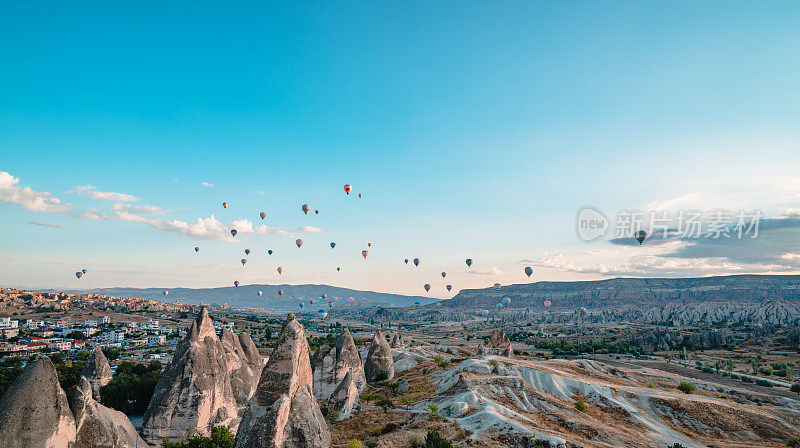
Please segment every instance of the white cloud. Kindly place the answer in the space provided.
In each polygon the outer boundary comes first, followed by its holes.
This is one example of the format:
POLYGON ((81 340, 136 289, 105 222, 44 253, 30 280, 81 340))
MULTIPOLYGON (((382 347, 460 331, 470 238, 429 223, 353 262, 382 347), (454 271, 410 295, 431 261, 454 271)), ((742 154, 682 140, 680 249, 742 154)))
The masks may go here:
POLYGON ((30 224, 44 227, 57 228, 64 229, 68 229, 68 227, 63 225, 51 223, 33 221, 28 223, 30 224))
POLYGON ((213 183, 207 182, 201 182, 201 185, 204 187, 214 187, 215 185, 213 183))
POLYGON ((499 276, 504 274, 498 267, 493 266, 489 268, 480 268, 468 270, 467 269, 466 273, 474 275, 484 275, 499 276))
POLYGON ((14 203, 32 211, 52 213, 66 213, 70 211, 71 206, 67 204, 62 204, 60 200, 52 195, 48 192, 40 192, 33 190, 29 187, 18 187, 19 179, 7 172, 0 171, 0 202, 14 203))
POLYGON ((101 200, 121 202, 135 202, 139 200, 139 198, 133 195, 122 193, 97 191, 97 187, 89 185, 85 185, 81 186, 77 186, 68 192, 89 197, 96 200, 101 200))
POLYGON ((135 205, 124 203, 116 203, 111 206, 112 211, 117 212, 124 212, 138 214, 163 214, 168 211, 158 206, 146 205, 135 205))

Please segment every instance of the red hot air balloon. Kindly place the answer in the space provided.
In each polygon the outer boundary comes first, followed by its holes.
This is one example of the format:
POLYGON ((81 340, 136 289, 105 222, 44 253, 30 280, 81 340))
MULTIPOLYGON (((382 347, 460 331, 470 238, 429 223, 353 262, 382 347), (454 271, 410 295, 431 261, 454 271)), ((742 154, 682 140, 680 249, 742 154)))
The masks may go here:
POLYGON ((366 259, 369 253, 367 250, 363 250, 361 253, 363 258, 366 259))
POLYGON ((234 281, 235 288, 236 286, 237 288, 240 284, 240 282, 238 281, 234 281))
POLYGON ((362 196, 361 192, 360 194, 359 192, 358 197, 361 198, 362 196))
POLYGON ((278 295, 281 296, 283 295, 284 291, 282 290, 278 290, 278 295))
POLYGON ((297 247, 300 248, 303 244, 303 240, 301 239, 296 239, 295 244, 296 242, 297 247))
POLYGON ((259 215, 262 220, 265 219, 266 215, 266 212, 262 211, 259 215))
POLYGON ((551 301, 550 300, 546 300, 544 301, 544 305, 546 308, 550 308, 551 304, 551 301))
POLYGON ((305 215, 306 214, 307 214, 310 209, 309 205, 307 204, 303 204, 301 208, 305 215))
POLYGON ((448 292, 452 290, 452 285, 448 285, 450 284, 446 285, 446 288, 448 292))
POLYGON ((251 249, 245 249, 245 251, 244 251, 246 255, 249 255, 251 251, 249 250, 251 249))
POLYGON ((344 187, 344 191, 345 191, 347 195, 349 195, 352 189, 352 188, 351 184, 345 184, 344 187))

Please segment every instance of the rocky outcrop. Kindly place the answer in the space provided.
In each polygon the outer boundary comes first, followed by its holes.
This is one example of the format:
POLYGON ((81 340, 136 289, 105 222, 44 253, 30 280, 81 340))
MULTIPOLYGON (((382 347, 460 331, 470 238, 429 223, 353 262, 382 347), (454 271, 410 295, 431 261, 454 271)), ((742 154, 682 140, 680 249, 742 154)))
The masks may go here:
POLYGON ((146 447, 145 442, 140 438, 128 417, 121 412, 106 407, 98 403, 94 398, 91 384, 85 377, 81 377, 78 385, 71 391, 70 400, 70 407, 75 418, 77 431, 74 448, 93 448, 100 447, 127 448, 146 447))
POLYGON ((511 347, 511 342, 504 330, 494 330, 489 338, 486 339, 483 344, 478 347, 478 355, 496 355, 510 357, 513 355, 513 351, 511 347))
POLYGON ((405 343, 401 334, 399 333, 395 333, 392 338, 391 344, 390 347, 393 348, 400 348, 405 346, 405 343))
POLYGON ((262 371, 257 389, 249 403, 236 436, 234 448, 329 448, 331 443, 331 435, 313 393, 313 377, 309 356, 309 349, 304 329, 294 315, 290 313, 278 336, 275 347, 262 371))
POLYGON ((228 367, 234 398, 241 415, 244 410, 257 385, 263 365, 257 349, 249 335, 243 334, 238 336, 227 328, 222 331, 220 340, 225 353, 225 360, 228 367))
POLYGON ((348 329, 345 329, 336 342, 335 347, 323 345, 315 352, 311 359, 311 365, 313 372, 313 387, 316 398, 323 400, 328 400, 349 372, 352 376, 352 380, 360 393, 366 387, 366 379, 360 354, 348 329))
POLYGON ((45 356, 39 356, 28 364, 22 372, 15 380, 0 400, 0 448, 72 448, 76 438, 76 424, 65 393, 59 384, 56 370, 51 360, 45 356))
POLYGON ((376 331, 373 337, 371 345, 365 362, 364 369, 365 375, 368 382, 373 382, 390 379, 394 377, 394 363, 390 347, 381 331, 376 331))
POLYGON ((81 376, 85 377, 90 383, 94 399, 100 401, 100 396, 99 389, 109 383, 112 378, 112 371, 107 359, 99 346, 95 346, 92 351, 84 367, 81 372, 81 376))
POLYGON ((226 365, 226 352, 216 333, 207 309, 203 307, 183 340, 179 343, 174 356, 156 386, 144 417, 142 433, 147 442, 156 444, 165 438, 183 438, 193 433, 208 434, 212 425, 227 425, 234 431, 238 425, 238 410, 229 371, 226 365))
POLYGON ((347 373, 331 396, 329 402, 339 414, 340 419, 348 418, 356 411, 360 409, 359 391, 353 379, 352 371, 347 373))

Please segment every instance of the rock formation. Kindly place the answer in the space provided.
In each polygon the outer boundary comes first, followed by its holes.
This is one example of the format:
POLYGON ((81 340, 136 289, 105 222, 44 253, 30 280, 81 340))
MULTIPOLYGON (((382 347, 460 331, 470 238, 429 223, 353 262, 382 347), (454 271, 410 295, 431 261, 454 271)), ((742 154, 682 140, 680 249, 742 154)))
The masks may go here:
POLYGON ((121 412, 106 407, 98 403, 93 397, 93 392, 91 384, 85 377, 81 377, 80 381, 70 393, 70 407, 74 415, 77 428, 76 438, 74 448, 89 448, 102 447, 127 448, 146 447, 145 442, 140 438, 128 417, 121 412))
POLYGON ((313 393, 313 377, 309 356, 309 349, 304 329, 291 312, 278 337, 275 348, 262 372, 257 389, 250 401, 239 428, 234 445, 235 448, 329 448, 331 443, 331 435, 313 393))
POLYGON ((373 382, 390 379, 394 377, 394 363, 389 345, 379 329, 374 335, 372 341, 364 366, 365 375, 368 382, 373 382), (384 379, 382 373, 386 374, 384 379))
POLYGON ((399 333, 395 333, 392 338, 391 344, 391 348, 397 348, 404 347, 405 343, 401 334, 399 333))
POLYGON ((354 381, 352 372, 348 371, 344 378, 332 394, 330 398, 329 402, 339 414, 341 419, 349 417, 352 413, 360 408, 359 391, 354 381))
POLYGON ((238 424, 238 414, 237 405, 226 360, 226 353, 220 340, 217 336, 207 309, 203 307, 183 340, 179 343, 174 356, 156 386, 144 417, 142 434, 149 443, 158 443, 165 438, 183 438, 193 433, 208 434, 212 425, 228 425, 234 432, 238 424))
POLYGON ((504 330, 494 330, 489 338, 485 340, 483 344, 478 347, 478 355, 496 355, 510 357, 514 354, 513 353, 510 340, 504 330))
POLYGON ((109 383, 112 378, 112 371, 107 359, 99 346, 95 346, 92 351, 84 367, 81 372, 81 376, 85 377, 90 383, 94 399, 100 401, 100 396, 99 389, 109 383))
POLYGON ((225 359, 230 375, 230 379, 234 397, 239 410, 243 412, 258 383, 263 365, 257 349, 249 335, 243 334, 238 336, 228 329, 223 329, 220 339, 225 353, 225 359))
POLYGON ((40 356, 30 362, 12 384, 0 400, 0 448, 71 448, 76 438, 76 424, 65 393, 59 384, 55 367, 47 356, 40 356))
POLYGON ((314 354, 311 359, 311 365, 313 372, 313 387, 316 398, 323 400, 328 400, 348 373, 352 373, 352 380, 360 393, 366 387, 366 380, 361 358, 349 330, 345 329, 336 342, 335 347, 330 347, 326 345, 321 346, 314 354))

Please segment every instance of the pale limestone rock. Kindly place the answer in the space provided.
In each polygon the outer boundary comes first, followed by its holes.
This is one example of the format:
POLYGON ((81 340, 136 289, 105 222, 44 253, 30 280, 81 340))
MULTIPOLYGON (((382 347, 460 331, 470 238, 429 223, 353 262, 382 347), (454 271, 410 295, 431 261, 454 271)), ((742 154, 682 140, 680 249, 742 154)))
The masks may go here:
POLYGON ((51 360, 45 356, 40 356, 30 362, 12 384, 0 400, 0 447, 7 448, 72 448, 76 439, 76 424, 65 393, 59 384, 56 370, 51 360))
POLYGON ((151 443, 158 444, 163 438, 182 439, 195 433, 207 435, 213 425, 227 425, 234 432, 239 424, 238 411, 230 376, 226 361, 226 353, 220 340, 217 336, 207 309, 203 307, 185 337, 178 345, 175 355, 156 386, 144 417, 142 432, 144 439, 151 443))
POLYGON ((287 321, 283 326, 276 342, 276 346, 262 372, 257 389, 249 403, 236 436, 234 448, 330 448, 331 436, 313 393, 313 377, 309 357, 309 350, 304 329, 293 314, 289 314, 287 321))
POLYGON ((378 330, 374 335, 372 341, 366 360, 364 368, 366 378, 368 382, 377 382, 381 372, 385 372, 387 377, 386 379, 390 379, 394 377, 394 362, 389 345, 381 332, 378 330))
POLYGON ((336 389, 332 394, 329 402, 339 414, 339 419, 347 418, 360 409, 359 391, 353 379, 352 372, 347 372, 344 378, 336 389))
POLYGON ((100 401, 100 396, 99 388, 106 385, 111 381, 113 373, 107 359, 99 346, 95 346, 92 351, 84 367, 80 374, 87 379, 91 386, 94 399, 100 401))
POLYGON ((105 407, 92 398, 92 387, 90 383, 85 377, 81 377, 78 385, 71 391, 70 406, 75 418, 77 429, 77 434, 74 448, 128 448, 147 447, 146 443, 140 438, 128 417, 121 412, 105 407))
POLYGON ((335 347, 330 347, 326 345, 321 346, 314 354, 311 359, 314 382, 313 386, 316 397, 321 400, 328 400, 347 374, 352 372, 352 379, 360 393, 366 386, 366 380, 361 358, 349 330, 345 329, 336 342, 335 347))

